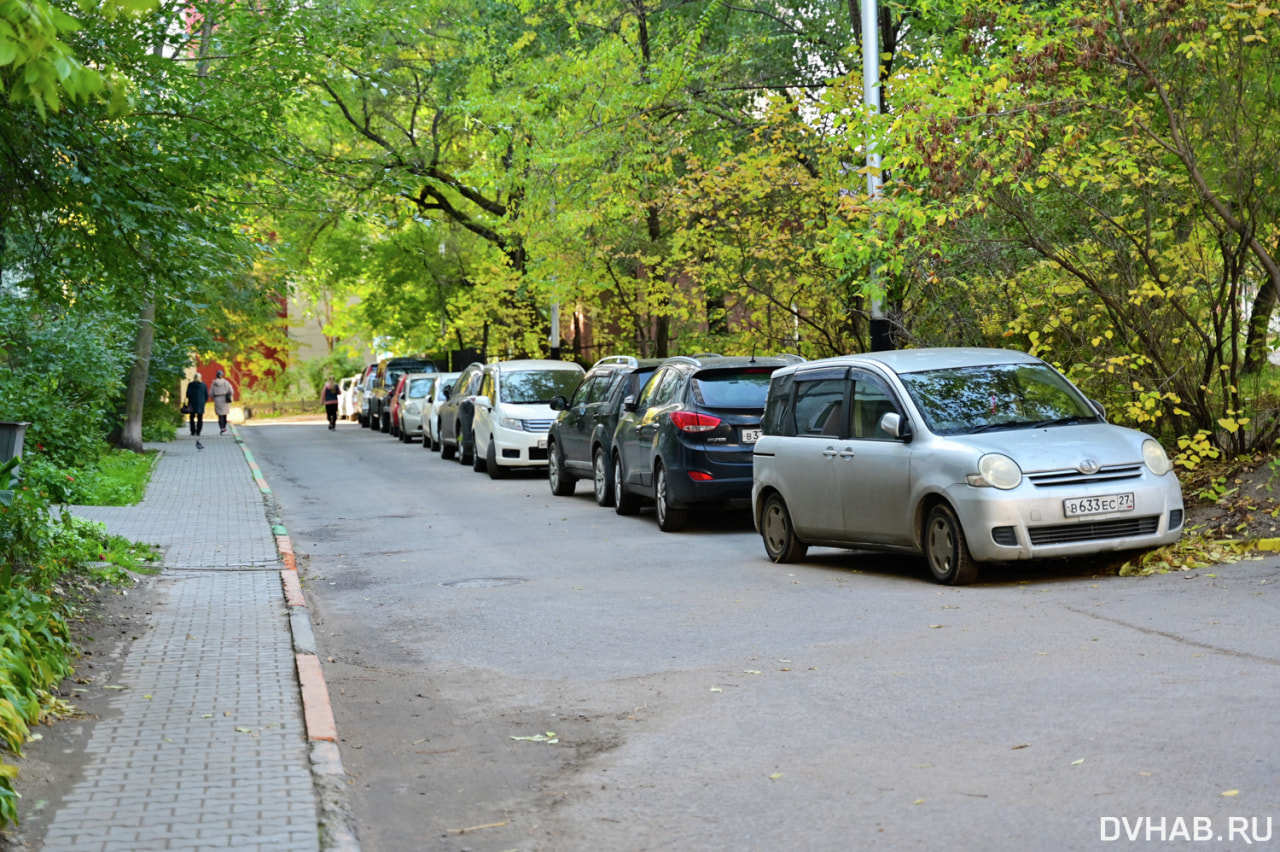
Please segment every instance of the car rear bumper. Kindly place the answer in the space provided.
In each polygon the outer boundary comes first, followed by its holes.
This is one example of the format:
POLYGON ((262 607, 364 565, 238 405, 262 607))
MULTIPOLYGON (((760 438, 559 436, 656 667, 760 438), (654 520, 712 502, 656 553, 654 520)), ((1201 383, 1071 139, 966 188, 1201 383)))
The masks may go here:
POLYGON ((668 499, 674 507, 681 507, 699 504, 710 505, 715 504, 743 507, 750 507, 753 482, 752 458, 750 452, 733 451, 719 452, 701 450, 685 447, 682 459, 675 459, 668 469, 668 499))

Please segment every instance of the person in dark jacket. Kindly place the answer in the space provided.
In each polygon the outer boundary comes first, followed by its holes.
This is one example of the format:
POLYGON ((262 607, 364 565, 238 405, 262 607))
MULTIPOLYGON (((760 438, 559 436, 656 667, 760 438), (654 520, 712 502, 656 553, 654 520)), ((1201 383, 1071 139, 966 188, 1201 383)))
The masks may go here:
POLYGON ((198 374, 194 380, 189 383, 186 390, 185 398, 191 409, 189 417, 189 423, 191 435, 196 436, 200 435, 202 430, 204 413, 208 399, 208 389, 198 374))
POLYGON ((329 430, 335 430, 337 417, 339 398, 338 390, 332 379, 328 379, 325 383, 322 394, 322 401, 326 409, 329 430))

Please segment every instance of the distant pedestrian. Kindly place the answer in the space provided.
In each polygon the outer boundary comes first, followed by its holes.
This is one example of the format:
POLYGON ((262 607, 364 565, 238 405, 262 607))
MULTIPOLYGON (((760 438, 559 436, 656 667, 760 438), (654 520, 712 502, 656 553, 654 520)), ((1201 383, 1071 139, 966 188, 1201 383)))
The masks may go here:
POLYGON ((216 376, 210 387, 210 392, 213 398, 216 413, 220 429, 220 434, 225 435, 227 428, 227 420, 233 395, 233 390, 231 384, 224 376, 223 370, 218 370, 216 376))
POLYGON ((202 434, 203 417, 208 399, 208 388, 197 373, 193 381, 189 383, 186 389, 185 396, 190 411, 189 416, 189 422, 190 432, 193 437, 202 434))
POLYGON ((326 381, 323 390, 322 399, 326 409, 329 430, 335 430, 336 426, 338 410, 339 395, 337 387, 331 378, 326 381))

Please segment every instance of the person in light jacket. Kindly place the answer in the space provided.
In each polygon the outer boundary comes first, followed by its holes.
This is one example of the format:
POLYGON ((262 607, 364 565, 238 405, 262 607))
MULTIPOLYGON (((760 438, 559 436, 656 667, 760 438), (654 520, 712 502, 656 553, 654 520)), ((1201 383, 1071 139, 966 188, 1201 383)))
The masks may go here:
POLYGON ((215 378, 211 384, 209 390, 214 403, 215 410, 218 420, 221 435, 225 435, 227 428, 227 420, 233 395, 232 385, 224 376, 224 371, 218 370, 215 378))

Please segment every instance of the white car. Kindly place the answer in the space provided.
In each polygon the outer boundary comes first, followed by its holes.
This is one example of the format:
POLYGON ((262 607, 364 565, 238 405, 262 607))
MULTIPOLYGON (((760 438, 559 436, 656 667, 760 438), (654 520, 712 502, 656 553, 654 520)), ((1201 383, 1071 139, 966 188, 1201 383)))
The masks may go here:
POLYGON ((439 452, 441 448, 438 410, 440 405, 447 397, 448 392, 460 374, 459 372, 433 373, 427 396, 423 399, 421 412, 423 449, 439 452))
POLYGON ((356 395, 356 388, 360 378, 359 374, 339 380, 338 418, 342 420, 356 420, 359 413, 359 407, 356 395))
POLYGON ((402 443, 409 443, 418 438, 423 437, 423 413, 426 400, 430 394, 432 385, 439 374, 435 373, 411 373, 404 377, 405 386, 402 392, 402 398, 398 400, 399 420, 396 436, 402 443))
POLYGON ((582 367, 572 362, 549 360, 514 360, 487 364, 474 405, 472 432, 473 469, 479 472, 487 471, 491 478, 502 478, 510 467, 546 467, 548 463, 547 433, 559 414, 550 407, 555 397, 571 397, 585 373, 582 367))
POLYGON ((1058 557, 1159 546, 1175 542, 1182 533, 1184 509, 1180 485, 1162 446, 1145 433, 1107 423, 1101 411, 1051 365, 1024 353, 994 349, 942 348, 873 353, 824 359, 772 373, 761 439, 754 445, 752 505, 768 557, 779 563, 802 559, 809 544, 922 553, 936 582, 961 585, 977 579, 977 563, 1058 557))

